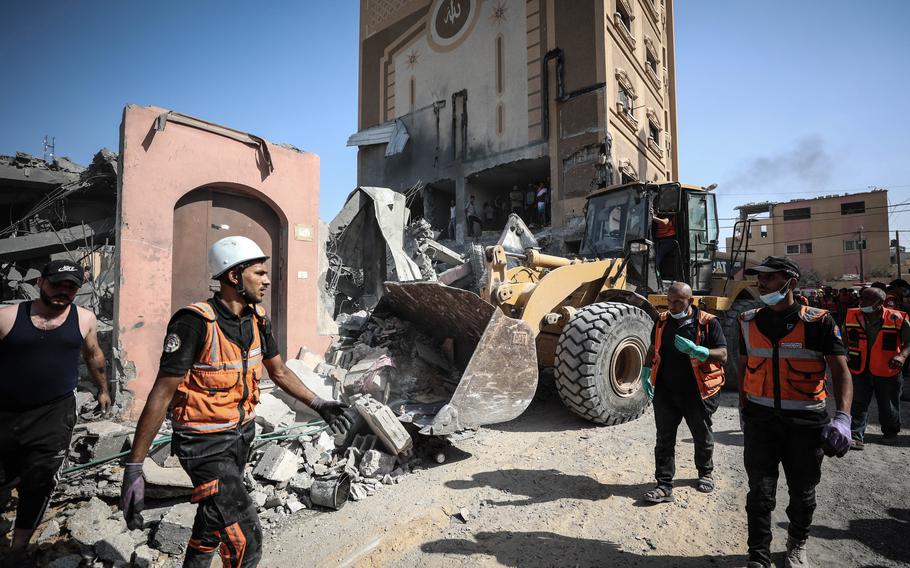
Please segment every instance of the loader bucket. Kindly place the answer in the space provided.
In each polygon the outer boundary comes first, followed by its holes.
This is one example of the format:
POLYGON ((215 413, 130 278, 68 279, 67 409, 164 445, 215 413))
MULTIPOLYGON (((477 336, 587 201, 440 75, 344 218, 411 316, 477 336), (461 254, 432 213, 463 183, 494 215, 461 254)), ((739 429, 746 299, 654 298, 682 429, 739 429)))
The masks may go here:
POLYGON ((422 434, 444 435, 489 424, 505 422, 516 418, 529 406, 536 391, 538 376, 535 340, 530 326, 522 320, 511 318, 472 292, 432 282, 386 282, 384 295, 376 311, 389 313, 409 322, 439 341, 453 340, 455 366, 463 373, 450 399, 438 412, 429 425, 420 430, 422 434))

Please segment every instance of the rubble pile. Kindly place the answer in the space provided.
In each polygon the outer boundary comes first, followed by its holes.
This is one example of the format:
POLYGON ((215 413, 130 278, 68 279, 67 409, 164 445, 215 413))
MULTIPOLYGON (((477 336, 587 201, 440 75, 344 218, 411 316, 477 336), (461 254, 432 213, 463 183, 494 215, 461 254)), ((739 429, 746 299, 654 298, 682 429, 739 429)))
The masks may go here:
POLYGON ((428 254, 428 241, 433 240, 436 234, 429 222, 421 218, 409 224, 405 229, 404 236, 404 249, 410 254, 411 258, 419 268, 424 280, 433 281, 437 281, 437 270, 435 269, 433 260, 428 254))
MULTIPOLYGON (((395 483, 422 463, 414 454, 413 438, 389 407, 381 402, 384 392, 374 399, 371 381, 361 374, 358 388, 347 388, 346 380, 357 375, 303 352, 302 358, 289 361, 289 366, 328 397, 334 389, 350 402, 350 407, 328 425, 318 420, 310 420, 285 402, 273 385, 263 384, 262 405, 257 409, 256 436, 244 475, 244 484, 255 504, 264 529, 273 528, 305 509, 323 510, 340 508, 346 500, 360 501, 395 483)), ((39 529, 40 560, 48 566, 76 566, 86 560, 93 566, 176 566, 185 549, 197 506, 188 502, 194 486, 171 452, 169 424, 167 420, 142 468, 146 481, 145 525, 142 529, 128 530, 116 505, 124 468, 119 464, 129 450, 134 428, 107 419, 77 425, 68 463, 51 503, 54 513, 47 515, 48 522, 39 529)), ((90 393, 79 393, 80 414, 92 418, 95 403, 90 393)), ((366 327, 366 321, 355 316, 347 317, 347 326, 357 323, 366 327)), ((16 502, 9 501, 3 516, 11 518, 16 502)), ((375 365, 374 371, 389 370, 388 364, 375 365)))

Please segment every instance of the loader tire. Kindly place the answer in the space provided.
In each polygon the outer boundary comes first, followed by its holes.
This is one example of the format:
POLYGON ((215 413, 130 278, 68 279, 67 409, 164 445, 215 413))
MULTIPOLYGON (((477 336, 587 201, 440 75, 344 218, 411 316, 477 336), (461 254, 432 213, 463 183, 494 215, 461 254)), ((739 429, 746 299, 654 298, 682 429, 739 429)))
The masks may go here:
POLYGON ((485 250, 482 245, 472 244, 469 253, 469 261, 471 265, 474 281, 474 290, 479 293, 484 282, 487 263, 486 261, 485 250))
POLYGON ((628 304, 613 302, 599 302, 580 309, 568 323, 558 340, 554 378, 558 393, 564 404, 574 413, 597 424, 618 425, 635 419, 643 414, 650 402, 640 383, 640 374, 650 342, 650 333, 654 322, 644 310, 628 304))

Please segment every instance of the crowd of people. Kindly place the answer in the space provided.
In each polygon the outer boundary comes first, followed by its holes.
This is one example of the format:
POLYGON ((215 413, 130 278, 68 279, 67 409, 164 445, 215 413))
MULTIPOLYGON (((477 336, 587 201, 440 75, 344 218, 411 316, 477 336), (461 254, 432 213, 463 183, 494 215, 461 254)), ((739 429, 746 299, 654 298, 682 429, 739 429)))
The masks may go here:
MULTIPOLYGON (((466 232, 468 237, 477 237, 485 230, 497 230, 505 226, 508 216, 513 213, 518 215, 529 225, 547 226, 550 222, 551 214, 551 191, 547 182, 529 183, 523 191, 519 185, 514 185, 508 195, 497 195, 491 200, 484 201, 481 206, 472 193, 464 208, 466 223, 466 232)), ((448 233, 449 239, 455 239, 456 211, 456 204, 453 199, 450 203, 448 233)))
MULTIPOLYGON (((910 350, 910 286, 905 280, 873 284, 860 290, 826 288, 795 291, 801 275, 799 265, 786 257, 769 257, 744 272, 757 277, 763 307, 739 315, 740 336, 738 368, 740 427, 743 433, 743 461, 748 480, 746 504, 748 559, 747 568, 771 567, 772 514, 776 507, 779 472, 782 465, 789 496, 785 568, 814 566, 807 544, 816 505, 816 488, 821 478, 824 457, 843 457, 851 450, 863 450, 870 403, 874 397, 878 404, 882 444, 893 444, 901 428, 899 407, 903 378, 910 350), (833 416, 826 399, 833 394, 833 416)), ((656 486, 641 497, 649 503, 673 502, 677 429, 684 419, 693 437, 698 492, 709 493, 715 490, 712 417, 718 406, 718 394, 725 381, 724 368, 727 358, 727 342, 717 318, 695 306, 691 287, 676 281, 668 291, 668 310, 661 315, 652 330, 651 343, 641 375, 642 388, 652 400, 656 431, 654 455, 656 486)))

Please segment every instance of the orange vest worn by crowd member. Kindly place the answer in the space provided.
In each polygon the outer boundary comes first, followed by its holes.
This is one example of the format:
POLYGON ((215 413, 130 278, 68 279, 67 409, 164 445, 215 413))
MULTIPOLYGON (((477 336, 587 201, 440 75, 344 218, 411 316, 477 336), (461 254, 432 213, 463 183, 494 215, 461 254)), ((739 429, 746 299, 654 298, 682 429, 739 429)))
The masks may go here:
POLYGON ((666 218, 668 222, 665 226, 655 222, 655 238, 668 238, 676 236, 676 232, 675 225, 674 215, 667 215, 666 218))
POLYGON ((789 332, 775 344, 759 331, 755 317, 762 308, 747 311, 739 316, 742 336, 747 352, 747 360, 743 389, 748 400, 761 405, 788 410, 817 410, 825 408, 825 377, 826 363, 822 352, 810 349, 806 343, 806 326, 822 320, 828 311, 800 305, 798 321, 789 332))
MULTIPOLYGON (((690 358, 692 368, 702 399, 706 399, 719 391, 725 381, 723 365, 713 362, 702 362, 694 358, 690 358)), ((656 380, 660 363, 660 353, 663 331, 669 316, 669 312, 663 312, 660 316, 655 328, 654 354, 651 364, 652 369, 651 380, 652 385, 656 385, 656 380)), ((700 346, 704 344, 709 336, 709 322, 716 317, 699 309, 699 318, 696 328, 695 344, 700 346)))
POLYGON ((176 392, 170 407, 174 429, 206 433, 222 431, 247 422, 255 417, 255 408, 259 401, 259 382, 262 376, 262 339, 260 335, 260 324, 266 312, 257 304, 253 317, 253 338, 248 353, 228 339, 219 327, 213 307, 207 302, 199 302, 182 309, 200 314, 206 321, 206 334, 200 354, 176 392))
POLYGON ((901 311, 883 307, 882 320, 882 326, 870 350, 867 334, 863 326, 864 320, 864 315, 859 308, 852 308, 847 311, 845 322, 846 345, 848 352, 848 366, 852 374, 860 374, 867 370, 873 375, 879 377, 892 377, 901 373, 901 368, 894 369, 889 366, 890 360, 902 350, 901 330, 904 320, 907 316, 901 311))

